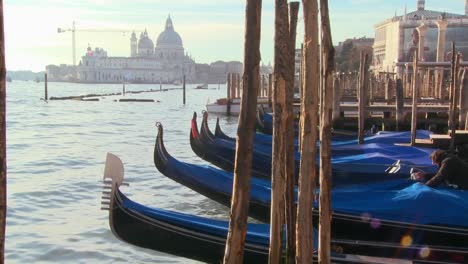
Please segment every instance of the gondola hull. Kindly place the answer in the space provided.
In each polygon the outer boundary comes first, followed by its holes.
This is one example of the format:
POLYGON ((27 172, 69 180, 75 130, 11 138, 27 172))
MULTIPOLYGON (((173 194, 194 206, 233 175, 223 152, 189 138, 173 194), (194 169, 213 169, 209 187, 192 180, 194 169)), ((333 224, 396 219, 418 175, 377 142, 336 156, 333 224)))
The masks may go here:
MULTIPOLYGON (((357 186, 358 192, 349 187, 338 193, 334 192, 332 204, 340 200, 342 205, 333 206, 332 229, 332 236, 335 246, 341 248, 347 253, 390 257, 395 256, 413 259, 420 259, 430 258, 438 260, 445 260, 459 259, 468 260, 468 227, 461 221, 441 223, 436 217, 433 223, 431 219, 418 222, 417 216, 406 218, 404 214, 411 211, 411 206, 406 206, 406 211, 401 211, 402 216, 398 220, 398 200, 391 205, 392 214, 386 214, 385 208, 379 208, 379 201, 390 199, 400 199, 403 205, 411 200, 405 199, 405 195, 411 195, 413 185, 407 180, 388 181, 388 186, 379 183, 381 190, 375 190, 372 184, 365 188, 357 186), (359 207, 360 202, 371 200, 374 192, 377 198, 374 204, 367 202, 369 209, 362 209, 354 210, 352 206, 359 207), (429 256, 420 253, 429 250, 429 256), (381 196, 379 192, 384 192, 386 196, 381 196)), ((166 176, 222 204, 229 206, 232 193, 233 177, 231 173, 208 166, 201 166, 178 161, 169 155, 165 149, 162 140, 162 129, 156 140, 154 159, 156 167, 166 176)), ((271 186, 268 180, 252 177, 251 182, 250 202, 252 206, 249 211, 249 215, 261 221, 268 221, 270 210, 271 186)), ((431 205, 438 197, 436 192, 415 185, 415 192, 419 191, 418 195, 425 195, 429 197, 428 204, 420 204, 430 210, 431 205)), ((461 216, 468 208, 463 209, 463 205, 459 205, 461 216)), ((315 214, 314 224, 317 228, 317 211, 313 210, 315 214)), ((440 197, 450 199, 450 193, 440 197)), ((462 193, 462 197, 468 198, 466 194, 462 193)), ((451 203, 456 206, 456 202, 451 203)))

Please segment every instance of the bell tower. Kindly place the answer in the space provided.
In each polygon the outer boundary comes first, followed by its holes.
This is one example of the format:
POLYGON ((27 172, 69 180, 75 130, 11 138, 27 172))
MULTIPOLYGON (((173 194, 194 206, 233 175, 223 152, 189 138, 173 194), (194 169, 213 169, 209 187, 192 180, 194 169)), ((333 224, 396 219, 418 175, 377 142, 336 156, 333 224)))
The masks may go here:
POLYGON ((137 40, 135 32, 134 33, 133 31, 130 39, 131 51, 131 57, 136 57, 137 55, 137 40))

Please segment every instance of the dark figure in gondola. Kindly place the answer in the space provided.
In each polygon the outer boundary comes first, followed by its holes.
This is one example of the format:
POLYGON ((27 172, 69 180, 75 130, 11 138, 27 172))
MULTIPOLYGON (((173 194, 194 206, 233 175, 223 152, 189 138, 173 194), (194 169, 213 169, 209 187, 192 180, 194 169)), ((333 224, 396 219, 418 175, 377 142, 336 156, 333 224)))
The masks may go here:
POLYGON ((428 180, 424 183, 430 187, 434 187, 444 183, 450 186, 455 186, 460 189, 468 190, 468 163, 464 161, 456 155, 449 154, 447 151, 441 150, 437 150, 432 153, 430 157, 433 164, 437 165, 440 168, 436 174, 430 174, 421 172, 415 173, 414 178, 417 180, 428 180))

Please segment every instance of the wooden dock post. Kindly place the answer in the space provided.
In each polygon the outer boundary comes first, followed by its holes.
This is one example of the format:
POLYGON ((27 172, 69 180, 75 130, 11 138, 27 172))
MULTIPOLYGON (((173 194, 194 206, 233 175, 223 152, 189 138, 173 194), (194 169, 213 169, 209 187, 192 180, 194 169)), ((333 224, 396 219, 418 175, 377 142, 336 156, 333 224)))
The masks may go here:
POLYGON ((334 91, 334 97, 332 121, 334 125, 336 121, 340 119, 341 115, 340 107, 341 97, 340 81, 340 79, 339 75, 334 77, 333 87, 334 91))
POLYGON ((459 103, 460 107, 460 112, 459 119, 460 129, 465 128, 468 126, 468 125, 465 121, 468 109, 468 77, 466 72, 466 68, 464 68, 462 76, 460 82, 460 99, 459 103))
POLYGON ((183 76, 183 103, 185 106, 186 102, 186 78, 184 74, 183 76))
POLYGON ((285 206, 286 240, 286 258, 288 263, 295 263, 296 241, 295 233, 296 223, 296 215, 297 213, 295 201, 295 188, 296 184, 295 169, 295 148, 294 144, 296 132, 294 128, 294 110, 293 112, 295 72, 295 52, 297 29, 297 25, 299 6, 299 2, 289 2, 289 49, 288 60, 286 66, 289 73, 286 83, 286 98, 285 102, 286 126, 285 142, 286 154, 286 181, 285 206))
POLYGON ((365 120, 367 116, 365 108, 368 106, 368 101, 366 91, 367 91, 368 75, 368 54, 363 51, 361 53, 361 60, 359 76, 358 97, 359 102, 358 103, 358 118, 359 122, 358 127, 358 143, 363 145, 364 141, 364 136, 365 120))
POLYGON ((227 88, 226 105, 226 114, 229 116, 231 112, 231 98, 232 80, 232 73, 228 73, 227 76, 227 88))
POLYGON ((4 264, 5 240, 6 217, 7 209, 7 175, 6 130, 6 83, 5 48, 4 25, 4 21, 3 0, 0 0, 0 160, 1 164, 0 175, 0 263, 4 264))
POLYGON ((290 74, 288 70, 287 65, 289 54, 289 44, 290 46, 289 36, 288 5, 287 0, 275 0, 275 30, 274 53, 274 62, 273 93, 272 97, 273 101, 273 128, 272 161, 272 185, 270 227, 270 237, 269 260, 269 264, 277 264, 281 263, 282 249, 282 232, 285 219, 285 199, 284 199, 286 180, 286 173, 285 169, 286 163, 286 157, 285 136, 287 131, 285 115, 286 95, 286 91, 287 79, 290 74))
POLYGON ((413 78, 412 100, 412 106, 411 137, 411 146, 415 146, 416 137, 417 121, 417 112, 419 97, 419 81, 418 60, 418 51, 416 48, 413 61, 413 73, 412 80, 413 78))
POLYGON ((125 82, 123 82, 122 93, 122 94, 124 97, 126 92, 125 87, 125 82))
POLYGON ((300 136, 301 140, 300 149, 300 167, 298 189, 298 198, 297 221, 296 237, 297 241, 296 256, 296 263, 300 264, 311 263, 313 258, 314 243, 313 236, 313 204, 315 196, 316 180, 316 160, 317 150, 316 145, 318 133, 316 128, 318 124, 319 69, 319 59, 317 55, 319 51, 318 47, 319 43, 318 38, 318 6, 316 0, 302 0, 303 6, 304 28, 304 42, 302 58, 303 64, 301 107, 301 114, 300 118, 301 128, 300 136))
POLYGON ((451 138, 449 151, 455 151, 455 141, 457 125, 456 123, 457 103, 458 103, 457 98, 458 98, 457 94, 458 72, 460 60, 460 54, 455 54, 455 43, 452 43, 452 65, 451 88, 450 86, 451 92, 450 111, 449 115, 450 119, 449 126, 451 138))
POLYGON ((233 194, 231 202, 229 229, 226 245, 224 259, 225 264, 243 263, 244 246, 247 229, 247 223, 250 195, 250 183, 252 160, 252 151, 256 122, 257 100, 257 94, 260 82, 259 78, 261 15, 262 0, 246 0, 244 62, 244 73, 242 78, 243 86, 240 112, 238 122, 233 189, 233 194))
POLYGON ((44 100, 47 101, 48 101, 48 82, 47 73, 45 73, 44 76, 44 92, 45 92, 44 96, 44 100))
POLYGON ((240 98, 240 80, 238 72, 233 74, 234 79, 233 83, 234 83, 231 97, 234 98, 240 98))
POLYGON ((268 77, 268 105, 271 109, 272 105, 272 92, 273 82, 273 78, 272 74, 269 74, 268 77))
POLYGON ((331 139, 333 100, 333 89, 334 53, 329 15, 328 0, 320 0, 321 31, 322 39, 321 43, 322 49, 322 69, 321 84, 322 102, 321 111, 320 134, 321 145, 320 146, 320 182, 319 213, 320 218, 319 223, 319 246, 318 251, 319 259, 319 263, 330 263, 331 245, 331 192, 332 184, 331 143, 331 139))
POLYGON ((396 108, 396 115, 395 113, 396 121, 396 131, 400 131, 402 129, 404 113, 403 112, 404 108, 403 87, 403 83, 401 79, 397 79, 395 89, 396 94, 395 98, 396 104, 395 102, 396 108))

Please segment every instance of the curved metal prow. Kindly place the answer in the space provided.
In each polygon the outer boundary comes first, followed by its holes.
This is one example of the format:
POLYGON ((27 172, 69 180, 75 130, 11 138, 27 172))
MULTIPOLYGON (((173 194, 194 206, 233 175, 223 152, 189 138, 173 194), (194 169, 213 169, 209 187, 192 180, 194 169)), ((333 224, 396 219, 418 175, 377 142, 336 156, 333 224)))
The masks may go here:
POLYGON ((220 126, 219 122, 219 118, 218 116, 216 123, 215 133, 215 137, 218 137, 224 139, 231 139, 230 137, 223 132, 220 126))
POLYGON ((156 167, 160 172, 164 171, 166 167, 167 161, 170 156, 165 147, 163 141, 163 127, 161 123, 157 122, 156 125, 158 131, 155 144, 154 151, 154 163, 156 167))
POLYGON ((200 135, 205 138, 214 139, 215 137, 215 136, 210 130, 207 122, 208 118, 208 112, 203 110, 202 112, 203 116, 202 122, 200 130, 200 135))
POLYGON ((105 166, 103 180, 103 184, 104 184, 102 193, 101 202, 101 210, 110 210, 111 200, 115 192, 121 185, 128 186, 128 183, 124 183, 124 165, 119 157, 111 153, 107 153, 105 166))

